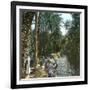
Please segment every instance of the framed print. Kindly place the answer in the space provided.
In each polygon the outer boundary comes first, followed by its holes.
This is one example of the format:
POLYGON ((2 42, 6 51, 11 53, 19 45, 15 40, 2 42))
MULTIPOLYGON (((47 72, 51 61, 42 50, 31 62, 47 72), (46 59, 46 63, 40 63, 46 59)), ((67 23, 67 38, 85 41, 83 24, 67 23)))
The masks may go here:
POLYGON ((87 6, 77 5, 58 4, 46 3, 20 2, 14 1, 12 2, 11 3, 11 88, 25 88, 38 87, 57 86, 70 85, 87 84, 87 6))

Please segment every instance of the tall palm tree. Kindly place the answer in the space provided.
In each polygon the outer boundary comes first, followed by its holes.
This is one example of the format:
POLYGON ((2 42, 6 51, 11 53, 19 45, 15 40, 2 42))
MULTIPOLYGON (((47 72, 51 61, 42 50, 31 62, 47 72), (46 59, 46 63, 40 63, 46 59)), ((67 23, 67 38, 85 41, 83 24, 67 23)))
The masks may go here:
POLYGON ((21 18, 20 22, 21 20, 20 25, 21 36, 20 34, 21 38, 21 43, 20 41, 21 47, 21 53, 20 66, 20 77, 23 78, 25 77, 26 73, 26 65, 25 64, 27 59, 29 55, 29 51, 30 45, 29 46, 30 40, 31 26, 33 18, 35 13, 33 12, 22 10, 20 11, 21 17, 21 18))

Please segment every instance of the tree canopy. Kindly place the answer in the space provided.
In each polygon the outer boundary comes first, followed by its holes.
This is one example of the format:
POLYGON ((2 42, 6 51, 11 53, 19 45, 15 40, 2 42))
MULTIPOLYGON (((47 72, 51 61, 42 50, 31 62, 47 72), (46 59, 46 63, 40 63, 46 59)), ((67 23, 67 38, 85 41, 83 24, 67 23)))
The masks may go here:
MULTIPOLYGON (((68 60, 73 67, 75 71, 75 74, 73 75, 79 75, 80 73, 80 13, 70 13, 71 17, 72 15, 72 20, 68 20, 64 22, 63 23, 62 13, 53 12, 45 11, 35 11, 25 10, 21 10, 20 17, 21 15, 20 24, 20 28, 21 34, 20 32, 21 39, 20 43, 21 47, 21 58, 20 63, 21 61, 20 68, 21 66, 20 72, 20 76, 23 77, 26 75, 26 62, 29 56, 31 60, 31 67, 34 67, 36 70, 36 74, 38 70, 39 69, 37 69, 40 64, 41 58, 43 57, 47 58, 47 57, 51 56, 52 53, 56 53, 59 52, 61 57, 63 56, 61 55, 66 55, 68 59, 68 60), (64 35, 63 36, 61 29, 64 27, 67 31, 68 32, 64 35), (65 24, 64 25, 64 26, 61 25, 65 24)), ((44 62, 46 59, 43 61, 44 62)))

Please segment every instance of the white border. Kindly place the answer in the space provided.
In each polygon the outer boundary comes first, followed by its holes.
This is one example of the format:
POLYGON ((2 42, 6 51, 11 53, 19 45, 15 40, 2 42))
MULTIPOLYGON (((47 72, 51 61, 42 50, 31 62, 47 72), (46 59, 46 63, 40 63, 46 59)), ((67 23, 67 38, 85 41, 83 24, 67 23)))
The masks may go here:
POLYGON ((16 83, 17 85, 24 84, 33 84, 42 83, 46 83, 61 82, 65 82, 80 81, 84 81, 84 9, 78 9, 64 8, 58 8, 44 7, 30 6, 16 6, 16 36, 17 34, 16 39, 16 45, 17 49, 16 47, 17 54, 16 57, 17 55, 16 62, 17 62, 16 65, 16 78, 17 76, 16 83), (19 46, 20 34, 19 30, 20 30, 19 24, 20 26, 19 11, 20 9, 24 9, 39 10, 43 10, 58 11, 73 12, 81 12, 80 17, 80 76, 76 76, 62 77, 48 78, 39 78, 35 79, 34 77, 34 79, 26 80, 19 80, 19 64, 20 66, 19 61, 19 50, 20 52, 19 46))

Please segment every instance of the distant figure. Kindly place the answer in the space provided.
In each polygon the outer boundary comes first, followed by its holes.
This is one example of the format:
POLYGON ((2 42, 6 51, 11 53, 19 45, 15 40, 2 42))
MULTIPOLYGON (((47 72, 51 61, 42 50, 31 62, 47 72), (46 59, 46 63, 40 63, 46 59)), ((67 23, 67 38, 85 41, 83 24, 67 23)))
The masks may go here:
POLYGON ((56 76, 56 72, 57 64, 55 60, 51 58, 46 62, 45 67, 48 74, 48 77, 55 77, 56 76))
POLYGON ((26 72, 27 75, 29 75, 31 71, 30 64, 30 60, 31 60, 29 56, 28 57, 25 64, 26 72))
POLYGON ((45 62, 45 57, 43 56, 44 57, 40 57, 40 66, 43 66, 45 62))

